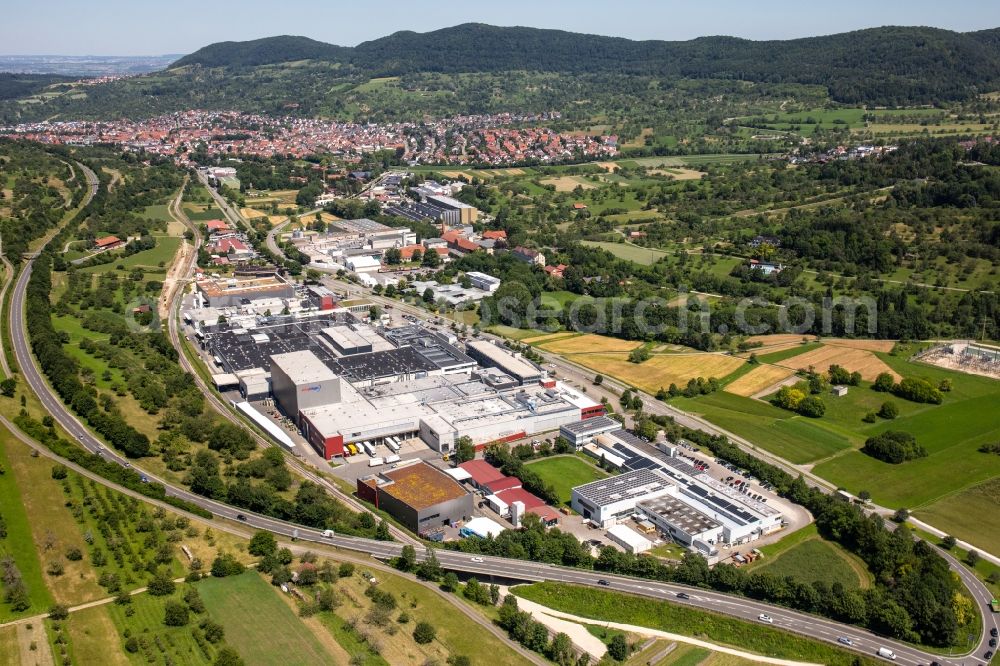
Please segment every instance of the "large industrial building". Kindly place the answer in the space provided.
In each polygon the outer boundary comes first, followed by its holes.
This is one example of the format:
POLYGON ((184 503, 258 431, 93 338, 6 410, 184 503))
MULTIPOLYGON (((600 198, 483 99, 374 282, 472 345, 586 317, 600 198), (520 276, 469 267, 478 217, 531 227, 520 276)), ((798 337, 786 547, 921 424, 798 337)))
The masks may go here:
POLYGON ((295 296, 294 286, 277 276, 269 276, 246 279, 228 278, 206 278, 196 281, 197 294, 203 304, 213 308, 237 306, 247 302, 262 299, 289 299, 295 296))
POLYGON ((645 518, 670 538, 710 556, 718 543, 743 544, 780 529, 782 518, 780 511, 735 490, 678 458, 652 449, 639 450, 634 443, 623 442, 610 433, 599 438, 613 441, 604 443, 607 455, 613 455, 626 462, 621 466, 628 471, 617 476, 599 480, 572 489, 571 506, 587 519, 605 528, 634 516, 645 518))
POLYGON ((467 353, 485 367, 494 367, 515 378, 523 385, 542 381, 546 375, 543 370, 526 359, 520 354, 516 354, 492 342, 484 340, 470 342, 466 345, 467 353))
POLYGON ((422 534, 445 525, 450 525, 469 520, 474 514, 474 496, 448 475, 424 462, 418 462, 356 480, 358 496, 390 514, 414 532, 422 534))

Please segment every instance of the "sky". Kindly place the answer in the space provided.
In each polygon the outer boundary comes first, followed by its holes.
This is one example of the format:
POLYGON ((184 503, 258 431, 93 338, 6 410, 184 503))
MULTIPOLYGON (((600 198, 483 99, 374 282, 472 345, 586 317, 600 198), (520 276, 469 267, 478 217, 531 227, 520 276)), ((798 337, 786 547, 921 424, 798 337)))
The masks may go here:
POLYGON ((45 1, 3 0, 4 9, 0 23, 0 55, 145 55, 184 54, 218 41, 237 41, 283 34, 302 35, 334 44, 351 46, 401 30, 423 32, 468 22, 548 28, 640 39, 684 40, 707 35, 728 35, 752 39, 784 39, 834 33, 884 25, 922 25, 965 31, 1000 27, 1000 3, 989 0, 843 0, 828 2, 760 0, 492 0, 406 0, 240 0, 173 0, 154 2, 147 0, 49 0, 45 1))

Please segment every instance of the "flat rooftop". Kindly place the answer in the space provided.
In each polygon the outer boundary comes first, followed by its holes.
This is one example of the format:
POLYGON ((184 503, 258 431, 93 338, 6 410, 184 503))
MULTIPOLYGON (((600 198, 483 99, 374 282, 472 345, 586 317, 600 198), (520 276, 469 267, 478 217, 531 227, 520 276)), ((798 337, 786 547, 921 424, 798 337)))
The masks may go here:
POLYGON ((271 356, 272 365, 276 365, 284 371, 292 381, 298 384, 326 381, 338 378, 311 350, 300 350, 271 356))
POLYGON ((206 347, 211 354, 220 358, 224 369, 229 372, 238 372, 254 368, 261 368, 269 373, 271 365, 270 356, 296 351, 309 350, 322 360, 332 358, 333 354, 317 339, 321 330, 350 318, 348 313, 328 312, 307 317, 277 316, 266 318, 258 318, 256 327, 247 329, 227 322, 219 325, 206 325, 203 330, 206 341, 206 347), (253 335, 266 334, 269 341, 258 343, 254 341, 253 335))
POLYGON ((229 294, 254 293, 263 293, 270 292, 281 293, 293 288, 292 285, 274 276, 263 277, 240 280, 222 280, 208 279, 197 281, 196 284, 201 291, 211 298, 229 294))
POLYGON ((359 354, 330 359, 327 363, 334 372, 352 381, 365 381, 399 374, 425 372, 438 369, 435 365, 411 347, 401 347, 393 349, 359 354))
POLYGON ((660 470, 650 469, 642 469, 599 480, 576 487, 572 490, 582 498, 598 506, 603 506, 634 497, 640 498, 653 493, 667 490, 672 485, 669 479, 660 470))
POLYGON ((542 371, 532 364, 522 358, 517 358, 509 351, 488 341, 482 340, 467 342, 467 349, 477 352, 497 365, 506 372, 522 380, 542 376, 542 371))
POLYGON ((563 425, 562 428, 576 436, 605 432, 616 430, 621 428, 621 422, 606 416, 598 416, 563 425))
POLYGON ((379 484, 382 491, 417 510, 421 510, 449 500, 460 498, 469 494, 459 483, 443 472, 424 462, 421 462, 379 474, 390 483, 379 484))
POLYGON ((695 535, 721 527, 721 523, 704 514, 677 497, 666 495, 655 499, 641 502, 637 505, 647 514, 655 514, 689 534, 695 535))

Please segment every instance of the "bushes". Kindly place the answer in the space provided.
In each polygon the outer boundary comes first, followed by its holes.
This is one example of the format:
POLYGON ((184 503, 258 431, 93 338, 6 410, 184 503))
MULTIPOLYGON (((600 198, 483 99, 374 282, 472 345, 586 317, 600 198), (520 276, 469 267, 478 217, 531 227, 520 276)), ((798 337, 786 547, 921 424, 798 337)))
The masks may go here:
POLYGON ((888 420, 896 419, 899 414, 898 406, 893 401, 886 401, 881 406, 877 414, 878 417, 888 420))
POLYGON ((422 621, 416 624, 413 633, 414 640, 419 644, 427 644, 433 641, 436 636, 436 628, 428 622, 422 621))
POLYGON ((861 451, 879 460, 893 464, 899 464, 906 461, 927 456, 927 452, 922 445, 917 444, 915 437, 910 433, 899 431, 887 431, 867 439, 861 451))
POLYGON ((229 553, 220 553, 214 560, 211 567, 211 575, 218 578, 242 574, 245 570, 244 565, 237 560, 233 554, 229 553))
POLYGON ((943 400, 943 395, 940 390, 936 388, 925 380, 916 378, 905 378, 894 386, 892 391, 894 395, 915 402, 921 403, 940 404, 943 400))
POLYGON ((811 418, 819 418, 825 414, 825 404, 818 396, 812 395, 807 396, 802 390, 784 385, 775 395, 771 401, 775 406, 795 412, 811 418))

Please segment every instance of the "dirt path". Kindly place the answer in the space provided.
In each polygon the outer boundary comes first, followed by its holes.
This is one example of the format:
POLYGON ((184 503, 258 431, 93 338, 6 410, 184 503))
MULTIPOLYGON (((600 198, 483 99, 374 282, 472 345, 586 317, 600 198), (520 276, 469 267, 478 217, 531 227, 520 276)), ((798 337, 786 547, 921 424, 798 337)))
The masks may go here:
MULTIPOLYGON (((694 645, 714 651, 731 655, 754 662, 773 664, 780 666, 800 666, 811 663, 769 657, 755 654, 698 639, 646 627, 614 622, 600 621, 554 610, 531 601, 518 597, 518 608, 529 612, 539 621, 545 623, 554 619, 569 620, 569 624, 580 623, 597 625, 650 637, 661 638, 694 645)), ((559 631, 566 631, 575 643, 580 632, 597 640, 596 637, 591 636, 581 624, 576 624, 579 629, 570 635, 566 628, 560 628, 559 631)), ((585 639, 580 635, 580 641, 585 639)), ((603 649, 603 643, 598 640, 603 649)))
POLYGON ((42 619, 30 623, 22 623, 17 626, 17 634, 21 666, 49 666, 55 664, 42 619), (34 644, 35 650, 31 649, 34 644))

